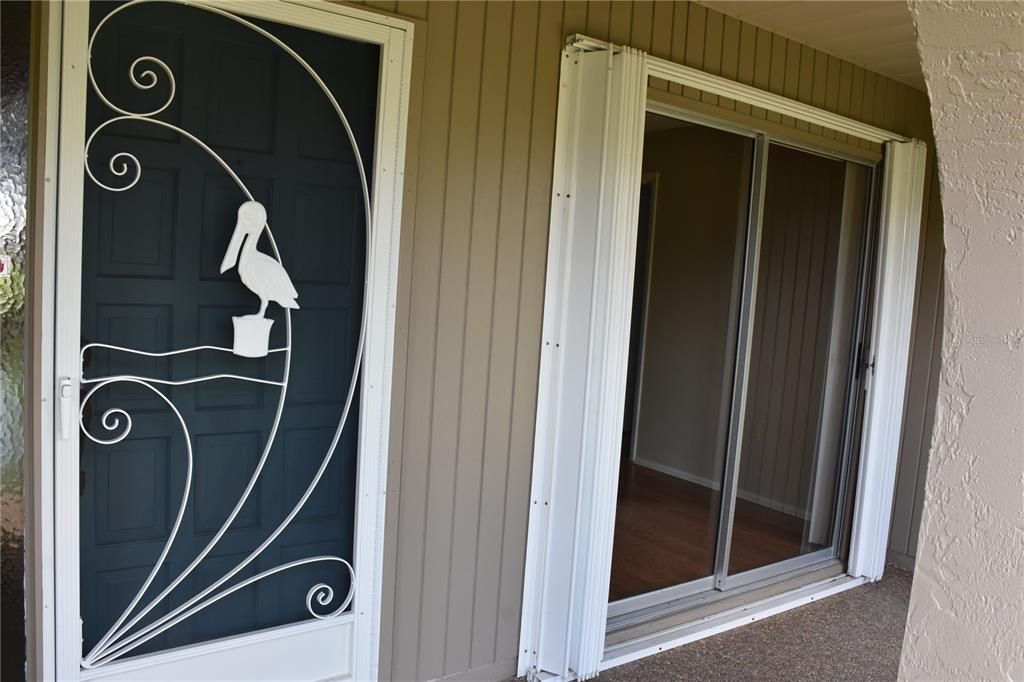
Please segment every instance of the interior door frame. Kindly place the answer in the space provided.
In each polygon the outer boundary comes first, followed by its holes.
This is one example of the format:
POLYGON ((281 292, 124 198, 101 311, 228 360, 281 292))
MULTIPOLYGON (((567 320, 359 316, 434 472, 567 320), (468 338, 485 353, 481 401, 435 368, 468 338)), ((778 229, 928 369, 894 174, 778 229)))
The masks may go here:
POLYGON ((656 207, 660 178, 658 172, 641 172, 641 188, 645 185, 651 186, 651 201, 648 218, 649 222, 646 253, 637 254, 637 259, 643 258, 645 263, 645 275, 643 284, 642 303, 642 316, 640 336, 641 345, 637 353, 635 383, 633 389, 633 395, 628 398, 633 404, 629 458, 631 462, 637 461, 637 434, 638 430, 644 361, 646 348, 643 342, 647 334, 648 314, 650 299, 651 276, 656 230, 656 207))
MULTIPOLYGON (((547 267, 530 511, 517 674, 534 679, 589 679, 603 669, 724 629, 709 623, 702 633, 668 634, 666 640, 642 644, 625 656, 604 657, 604 636, 608 610, 607 579, 611 566, 593 565, 593 557, 611 556, 616 499, 602 493, 609 489, 606 479, 618 473, 617 447, 601 439, 580 452, 554 451, 551 445, 562 432, 579 430, 561 417, 561 397, 582 390, 584 400, 602 404, 606 420, 622 415, 624 395, 602 395, 600 390, 621 380, 616 362, 628 352, 628 337, 623 337, 616 324, 629 325, 632 277, 618 277, 615 272, 596 272, 592 307, 626 308, 626 320, 613 319, 590 330, 590 339, 605 339, 599 367, 588 372, 606 377, 608 382, 578 387, 579 377, 561 370, 564 352, 550 342, 566 324, 568 295, 563 283, 585 254, 565 255, 565 243, 571 250, 574 210, 584 202, 604 205, 603 187, 595 197, 576 186, 578 148, 592 143, 578 140, 578 106, 602 95, 574 73, 573 64, 582 52, 638 52, 585 36, 569 36, 562 54, 547 267), (568 586, 568 603, 586 618, 569 618, 550 600, 567 598, 548 586, 568 586), (575 476, 579 481, 575 499, 560 499, 559 479, 575 476), (572 538, 572 553, 568 558, 552 551, 562 546, 565 538, 572 538), (551 660, 569 661, 557 668, 545 665, 545 650, 551 660), (561 198, 562 187, 574 187, 571 201, 561 198), (589 580, 575 581, 581 562, 589 580)), ((780 598, 783 606, 764 607, 774 613, 882 576, 895 480, 909 360, 926 155, 925 143, 769 92, 639 52, 646 60, 640 85, 646 94, 648 76, 752 105, 885 146, 878 258, 873 306, 872 371, 867 383, 866 412, 854 503, 852 535, 845 583, 818 586, 818 592, 780 598)), ((624 228, 608 235, 612 249, 631 254, 635 229, 624 228)), ((639 180, 631 195, 620 187, 613 201, 638 203, 639 180)), ((727 627, 734 627, 761 617, 755 608, 727 627)), ((596 438, 622 439, 607 425, 596 438)), ((631 104, 611 100, 607 106, 626 111, 631 104)), ((643 131, 642 117, 624 123, 643 131)), ((632 145, 631 153, 642 154, 642 145, 632 145)), ((639 159, 622 160, 624 169, 639 159)))
MULTIPOLYGON (((35 678, 69 680, 141 673, 139 659, 107 664, 102 671, 82 671, 79 569, 79 447, 75 417, 75 437, 61 438, 61 414, 77 415, 79 409, 81 253, 88 42, 88 2, 53 1, 40 16, 38 119, 42 125, 34 143, 42 186, 35 189, 35 260, 43 267, 32 307, 39 321, 32 329, 40 363, 33 369, 38 386, 34 401, 33 437, 41 446, 36 455, 39 469, 32 481, 38 551, 27 568, 36 587, 29 597, 36 626, 30 636, 30 666, 35 678), (65 401, 59 400, 61 376, 71 380, 65 401)), ((352 610, 331 619, 306 621, 145 656, 147 663, 175 663, 202 654, 224 654, 214 659, 229 665, 233 657, 288 652, 296 673, 303 670, 302 656, 316 656, 316 651, 298 651, 287 641, 298 633, 317 633, 318 643, 339 648, 338 628, 351 629, 351 675, 356 679, 374 679, 378 676, 383 569, 385 502, 403 184, 413 41, 412 22, 321 0, 191 0, 186 4, 206 6, 244 16, 292 25, 380 46, 380 63, 376 135, 372 174, 372 241, 367 273, 366 340, 361 378, 353 563, 357 577, 352 610)))

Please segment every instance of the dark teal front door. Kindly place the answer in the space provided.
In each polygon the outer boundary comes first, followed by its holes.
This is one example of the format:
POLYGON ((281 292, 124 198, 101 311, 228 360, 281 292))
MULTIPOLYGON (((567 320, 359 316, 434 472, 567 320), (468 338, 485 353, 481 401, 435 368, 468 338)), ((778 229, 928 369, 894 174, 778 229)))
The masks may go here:
MULTIPOLYGON (((329 453, 349 387, 361 321, 365 271, 366 219, 354 152, 329 100, 306 71, 274 43, 252 29, 218 15, 173 3, 147 3, 122 10, 97 32, 91 56, 96 85, 115 106, 130 112, 150 112, 168 100, 168 76, 154 60, 135 64, 136 87, 129 78, 135 60, 146 55, 162 61, 174 77, 175 93, 168 108, 153 117, 192 134, 228 165, 265 210, 278 255, 264 230, 257 233, 259 251, 280 262, 294 286, 298 308, 290 310, 290 340, 285 309, 271 299, 265 316, 273 322, 266 357, 243 357, 227 350, 235 344, 232 318, 258 313, 259 293, 244 283, 245 248, 236 267, 220 272, 246 194, 214 157, 188 136, 149 120, 127 119, 105 126, 89 146, 89 167, 106 189, 86 178, 84 211, 81 344, 99 343, 131 349, 90 348, 84 355, 83 377, 142 377, 171 383, 142 384, 128 379, 103 385, 84 405, 83 428, 99 440, 115 439, 132 419, 128 436, 110 445, 81 436, 80 567, 84 656, 147 609, 131 630, 157 632, 152 638, 123 636, 107 655, 130 656, 304 620, 336 608, 349 590, 349 571, 338 561, 316 561, 283 570, 236 591, 166 628, 159 625, 165 615, 187 613, 190 600, 242 564, 220 590, 287 563, 325 555, 352 561, 358 415, 358 399, 313 494, 265 549, 258 549, 286 521, 329 453), (123 619, 174 529, 186 485, 190 491, 177 534, 152 582, 123 619), (141 178, 123 192, 134 172, 117 175, 117 154, 130 153, 140 161, 141 178), (306 598, 319 583, 334 589, 330 599, 306 598), (278 383, 202 378, 226 374, 278 383), (224 525, 251 482, 251 490, 226 530, 224 525), (184 578, 158 602, 153 601, 183 574, 184 578), (189 477, 187 450, 190 441, 193 454, 189 477)), ((254 21, 296 50, 321 77, 348 116, 369 176, 375 136, 379 47, 289 26, 254 21)), ((86 134, 117 115, 90 89, 86 134)), ((93 27, 117 5, 95 4, 90 14, 93 27)))

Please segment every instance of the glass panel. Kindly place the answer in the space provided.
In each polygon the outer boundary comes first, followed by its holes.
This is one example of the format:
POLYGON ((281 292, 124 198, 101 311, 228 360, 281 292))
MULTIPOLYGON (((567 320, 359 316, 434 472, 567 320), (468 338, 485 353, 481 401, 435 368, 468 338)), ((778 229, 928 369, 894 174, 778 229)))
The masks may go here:
POLYGON ((26 214, 28 185, 30 49, 33 36, 31 2, 4 2, 2 6, 2 35, 0 39, 0 199, 0 284, 0 596, 0 680, 25 680, 24 540, 23 495, 23 468, 25 449, 25 405, 32 400, 25 395, 26 335, 26 214))
POLYGON ((739 464, 737 494, 728 572, 745 571, 831 546, 843 437, 853 357, 859 281, 870 173, 865 167, 777 145, 769 146, 760 260, 743 444, 739 464))
MULTIPOLYGON (((226 350, 196 350, 155 358, 119 350, 93 349, 85 355, 85 377, 128 375, 180 381, 224 373, 287 383, 286 387, 225 378, 171 387, 116 380, 85 402, 83 427, 96 438, 112 439, 127 429, 127 438, 107 444, 81 438, 81 583, 84 653, 92 651, 141 589, 174 526, 186 482, 191 486, 181 525, 165 561, 126 624, 125 649, 107 647, 107 653, 132 655, 312 618, 306 593, 321 582, 334 592, 315 595, 310 608, 323 615, 339 608, 349 591, 349 573, 338 560, 318 560, 281 571, 233 593, 132 649, 133 636, 214 584, 255 551, 257 556, 213 593, 283 564, 322 555, 352 561, 358 405, 354 406, 336 449, 328 459, 350 381, 361 315, 364 274, 365 219, 355 156, 330 101, 307 72, 266 37, 223 17, 181 5, 146 4, 127 7, 101 28, 91 52, 98 85, 110 100, 129 111, 158 109, 168 95, 167 73, 152 60, 134 68, 141 89, 128 78, 133 61, 146 55, 162 61, 176 78, 176 95, 157 119, 186 130, 210 146, 239 177, 267 213, 242 213, 245 194, 212 156, 187 137, 149 120, 118 121, 102 129, 89 150, 90 168, 99 181, 117 189, 129 185, 134 170, 117 176, 118 153, 134 154, 142 164, 139 182, 124 191, 110 191, 85 178, 81 331, 83 344, 98 342, 158 353, 212 345, 226 350), (289 344, 285 306, 290 308, 290 351, 260 356, 247 342, 268 327, 270 350, 289 344), (324 475, 296 516, 265 549, 258 549, 289 516, 326 460, 324 475), (187 576, 133 626, 131 621, 181 574, 187 576), (213 541, 241 498, 245 501, 219 541, 213 541), (190 571, 190 563, 209 547, 213 549, 190 571), (189 473, 186 443, 193 449, 193 468, 189 473), (175 410, 189 430, 187 443, 175 410)), ((256 22, 301 53, 332 90, 351 121, 364 161, 373 159, 379 48, 293 27, 256 22)), ((90 88, 87 113, 88 133, 115 115, 90 88)), ((93 27, 112 7, 100 4, 92 12, 93 27)))
POLYGON ((643 165, 644 174, 638 241, 633 318, 621 470, 609 599, 616 600, 708 576, 712 574, 732 387, 743 257, 750 195, 754 142, 751 138, 648 113, 643 165))

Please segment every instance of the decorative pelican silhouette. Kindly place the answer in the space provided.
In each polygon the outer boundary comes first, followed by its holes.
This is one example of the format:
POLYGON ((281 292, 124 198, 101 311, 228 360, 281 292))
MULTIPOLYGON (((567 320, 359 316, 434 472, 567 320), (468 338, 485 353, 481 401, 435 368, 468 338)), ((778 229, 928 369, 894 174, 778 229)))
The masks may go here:
POLYGON ((271 256, 257 250, 260 233, 266 224, 267 216, 264 206, 259 201, 245 201, 238 209, 235 228, 220 268, 222 274, 237 264, 241 282, 260 298, 260 311, 245 318, 263 318, 269 301, 274 301, 284 308, 298 309, 297 292, 282 264, 271 256))

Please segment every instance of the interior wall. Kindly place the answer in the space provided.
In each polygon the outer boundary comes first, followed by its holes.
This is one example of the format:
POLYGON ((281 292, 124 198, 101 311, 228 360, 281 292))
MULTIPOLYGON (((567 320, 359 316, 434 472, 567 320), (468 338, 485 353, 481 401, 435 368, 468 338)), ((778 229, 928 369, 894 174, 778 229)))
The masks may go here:
MULTIPOLYGON (((517 654, 529 497, 560 54, 566 35, 579 32, 621 43, 916 137, 931 139, 924 93, 777 35, 689 2, 435 2, 382 0, 369 7, 417 21, 403 212, 386 544, 381 677, 387 679, 430 679, 467 672, 476 680, 512 675, 517 654)), ((663 89, 662 94, 692 109, 727 116, 756 125, 778 125, 827 144, 846 145, 851 141, 791 120, 769 121, 765 111, 694 91, 663 89)), ((926 297, 918 303, 908 424, 930 403, 931 334, 938 311, 926 297)), ((926 235, 941 234, 941 217, 928 213, 926 235)), ((925 270, 923 291, 937 289, 938 269, 925 270)))
POLYGON ((637 408, 634 459, 638 463, 708 487, 719 488, 725 445, 735 342, 735 315, 738 308, 742 248, 749 202, 753 140, 703 126, 687 126, 649 133, 645 136, 643 172, 658 174, 653 227, 637 408))
POLYGON ((1024 584, 1021 561, 1024 556, 1024 430, 1021 423, 1024 400, 1024 240, 1020 223, 1024 212, 1024 159, 1019 142, 1024 136, 1021 106, 1024 93, 1024 4, 1006 2, 910 2, 935 129, 946 239, 944 316, 938 410, 931 438, 933 453, 928 464, 918 556, 902 650, 900 679, 1024 679, 1024 584))

